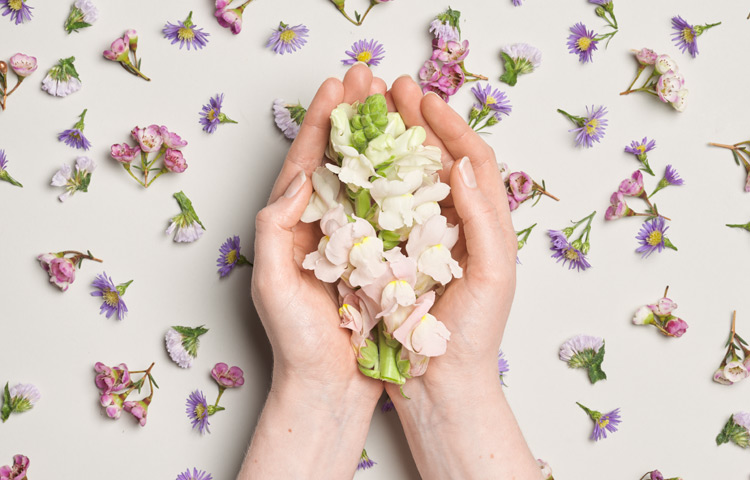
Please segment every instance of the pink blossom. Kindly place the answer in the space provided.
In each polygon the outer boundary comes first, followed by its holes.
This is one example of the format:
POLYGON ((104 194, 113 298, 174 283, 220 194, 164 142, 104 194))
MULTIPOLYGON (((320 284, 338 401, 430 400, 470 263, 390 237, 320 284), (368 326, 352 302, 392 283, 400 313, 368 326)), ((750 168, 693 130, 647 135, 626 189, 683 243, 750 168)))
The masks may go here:
POLYGON ((635 50, 630 50, 635 54, 636 58, 641 65, 655 65, 658 55, 652 50, 647 48, 643 48, 639 51, 635 50))
POLYGON ((716 370, 713 376, 713 381, 725 385, 732 385, 734 382, 726 378, 724 374, 724 369, 720 368, 716 370))
POLYGON ((422 85, 422 92, 425 94, 432 92, 436 94, 446 102, 448 102, 450 97, 438 84, 437 82, 431 82, 422 85))
POLYGON ((132 137, 139 142, 140 148, 143 152, 151 153, 157 151, 161 148, 163 141, 160 130, 160 127, 156 125, 151 125, 143 129, 136 126, 131 132, 132 137))
POLYGON ((30 462, 27 456, 18 454, 13 457, 13 466, 4 466, 0 467, 0 480, 26 480, 30 462))
POLYGON ((138 37, 137 31, 133 29, 128 29, 122 38, 122 40, 128 42, 129 48, 134 51, 137 49, 138 37))
POLYGON ((103 54, 107 59, 115 61, 125 61, 129 62, 128 53, 129 55, 129 46, 127 38, 118 38, 113 41, 109 50, 105 50, 103 54))
POLYGON ((226 363, 220 362, 215 365, 211 372, 213 378, 218 383, 220 387, 229 388, 238 387, 244 385, 243 370, 239 367, 235 366, 229 367, 226 363))
POLYGON ((125 401, 123 404, 123 409, 127 412, 132 414, 139 422, 140 426, 145 426, 147 421, 148 407, 151 401, 151 397, 147 397, 142 400, 138 401, 125 401))
POLYGON ((518 201, 512 196, 508 196, 508 199, 510 211, 512 211, 516 210, 519 206, 520 205, 518 201))
POLYGON ((520 203, 526 200, 531 194, 533 190, 533 185, 534 183, 530 176, 524 172, 521 171, 510 174, 508 178, 510 189, 514 198, 520 203))
POLYGON ((227 3, 223 0, 217 0, 216 5, 218 5, 214 14, 217 19, 220 26, 231 29, 232 33, 236 35, 240 33, 242 26, 242 10, 238 9, 226 9, 227 3), (219 7, 220 4, 224 6, 219 7))
POLYGON ((676 317, 669 320, 666 324, 665 329, 670 336, 680 337, 687 331, 688 325, 685 321, 676 317))
POLYGON ((406 245, 406 250, 409 257, 417 260, 418 272, 429 276, 435 281, 445 285, 454 277, 458 278, 462 277, 462 269, 451 256, 450 250, 456 243, 458 239, 458 226, 448 226, 446 218, 440 215, 436 215, 427 220, 424 224, 415 226, 412 230, 406 245))
POLYGON ((668 316, 676 309, 678 305, 670 299, 666 297, 659 299, 656 304, 649 305, 655 315, 662 316, 668 316))
POLYGON ((683 89, 684 83, 684 79, 681 74, 670 71, 659 77, 656 88, 656 92, 661 100, 666 103, 677 102, 680 98, 679 91, 683 89))
POLYGON ((449 96, 453 96, 465 82, 465 76, 459 64, 455 63, 450 63, 442 65, 441 72, 443 76, 438 79, 437 84, 439 88, 445 92, 449 96))
POLYGON ((183 157, 182 151, 169 148, 167 148, 164 158, 164 163, 167 169, 172 172, 177 173, 181 173, 185 171, 187 167, 187 164, 183 157))
POLYGON ((605 215, 605 220, 612 220, 621 218, 626 215, 630 212, 630 210, 626 203, 622 192, 618 191, 612 194, 610 200, 610 205, 607 209, 605 215))
POLYGON ((95 378, 95 384, 100 389, 101 393, 106 394, 121 391, 131 385, 130 374, 126 364, 122 363, 114 367, 110 367, 98 361, 95 365, 95 370, 97 374, 95 378))
POLYGON ((159 127, 159 131, 162 137, 163 143, 167 148, 178 149, 186 146, 188 142, 184 140, 177 134, 173 132, 170 132, 166 126, 159 127))
POLYGON ((414 309, 404 322, 393 332, 393 336, 407 349, 415 353, 429 357, 439 356, 445 353, 450 334, 444 324, 428 313, 435 300, 435 291, 429 291, 417 299, 414 309))
POLYGON ((469 53, 468 44, 468 40, 465 40, 461 43, 451 40, 447 41, 443 38, 435 38, 433 41, 433 53, 430 60, 438 60, 445 63, 458 63, 464 60, 469 53))
POLYGON ((50 275, 50 282, 58 286, 62 291, 66 291, 71 283, 75 280, 75 266, 71 260, 54 254, 49 253, 39 255, 38 259, 44 269, 50 275))
POLYGON ((124 143, 122 144, 113 144, 111 147, 111 156, 119 162, 124 163, 129 163, 133 161, 141 152, 140 148, 139 146, 131 147, 128 144, 124 143))
POLYGON ((631 178, 622 181, 619 187, 619 192, 627 196, 633 196, 637 197, 641 195, 644 191, 644 187, 642 174, 640 170, 636 170, 631 176, 631 178))
POLYGON ((441 75, 442 75, 439 64, 433 60, 427 60, 422 67, 419 72, 419 77, 422 82, 428 82, 426 83, 436 82, 441 75))
POLYGON ((123 404, 127 395, 125 394, 104 393, 100 397, 100 404, 105 408, 105 412, 108 417, 114 419, 119 419, 123 406, 123 404))
POLYGON ((36 70, 38 66, 36 57, 26 55, 21 53, 17 53, 10 58, 9 62, 11 67, 18 77, 24 77, 28 76, 36 70))
POLYGON ((747 175, 746 180, 745 189, 744 187, 745 192, 750 192, 750 170, 747 175))
POLYGON ((430 357, 412 352, 405 348, 401 348, 400 360, 409 360, 409 365, 408 376, 415 377, 423 375, 427 369, 430 357))

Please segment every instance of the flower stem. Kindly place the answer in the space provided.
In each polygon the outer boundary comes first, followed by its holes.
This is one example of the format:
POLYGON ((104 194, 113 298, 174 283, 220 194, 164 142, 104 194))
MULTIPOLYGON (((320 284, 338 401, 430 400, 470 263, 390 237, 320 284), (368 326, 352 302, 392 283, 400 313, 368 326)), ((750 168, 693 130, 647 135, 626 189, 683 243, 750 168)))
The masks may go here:
POLYGON ((154 176, 149 183, 144 186, 147 187, 151 185, 157 178, 168 171, 169 170, 165 167, 163 167, 159 172, 159 173, 154 176))
POLYGON ((561 109, 557 109, 557 111, 565 116, 570 120, 580 127, 583 126, 584 120, 582 117, 574 116, 561 109))
MULTIPOLYGON (((146 189, 147 185, 133 174, 132 172, 129 164, 123 163, 123 166, 133 179, 137 181, 137 182, 146 189)), ((138 168, 137 165, 136 168, 138 168)))
POLYGON ((396 356, 398 351, 389 343, 393 341, 387 339, 383 330, 383 322, 378 323, 378 346, 379 356, 380 378, 385 381, 401 385, 405 384, 405 379, 401 374, 398 369, 396 356))
POLYGON ((18 77, 18 80, 15 86, 8 92, 4 94, 4 99, 12 94, 20 85, 25 78, 26 77, 18 77))
POLYGON ((74 263, 78 263, 79 260, 86 259, 96 261, 102 263, 103 260, 96 258, 89 252, 85 254, 77 251, 66 250, 58 253, 64 256, 69 254, 74 255, 72 259, 74 263))
POLYGON ((634 85, 646 67, 645 65, 640 65, 636 76, 633 80, 632 82, 627 89, 629 91, 634 85))
POLYGON ((221 397, 226 389, 227 388, 223 386, 219 386, 219 393, 216 400, 214 404, 214 407, 218 407, 219 405, 218 406, 221 397))
POLYGON ((481 75, 474 74, 470 72, 467 71, 464 65, 465 64, 462 60, 459 64, 465 76, 473 77, 474 78, 470 79, 465 80, 467 81, 488 80, 488 77, 481 75))

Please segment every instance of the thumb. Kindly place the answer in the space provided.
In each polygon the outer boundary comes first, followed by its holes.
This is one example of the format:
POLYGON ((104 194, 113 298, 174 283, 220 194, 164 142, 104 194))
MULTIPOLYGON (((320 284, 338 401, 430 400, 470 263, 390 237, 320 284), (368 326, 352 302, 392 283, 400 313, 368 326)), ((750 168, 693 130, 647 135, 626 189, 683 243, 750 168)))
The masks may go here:
POLYGON ((508 253, 500 220, 499 215, 494 206, 478 187, 472 164, 468 157, 464 157, 454 163, 451 169, 450 180, 451 191, 456 211, 462 222, 468 255, 467 270, 484 276, 497 274, 499 267, 507 267, 507 262, 515 266, 515 251, 508 253))
POLYGON ((293 227, 298 224, 307 205, 312 192, 312 186, 304 171, 300 170, 286 188, 285 193, 259 211, 256 217, 256 234, 255 241, 254 270, 260 273, 272 274, 278 278, 285 278, 290 279, 299 274, 298 268, 294 260, 294 236, 293 227))

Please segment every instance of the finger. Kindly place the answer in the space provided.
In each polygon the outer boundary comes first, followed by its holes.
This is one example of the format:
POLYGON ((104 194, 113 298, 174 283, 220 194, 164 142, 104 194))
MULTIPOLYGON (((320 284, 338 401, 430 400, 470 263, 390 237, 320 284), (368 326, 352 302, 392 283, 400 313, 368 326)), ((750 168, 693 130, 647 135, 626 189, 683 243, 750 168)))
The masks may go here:
POLYGON ((373 76, 369 67, 361 61, 353 65, 347 72, 343 80, 344 92, 343 102, 351 104, 357 101, 364 101, 369 91, 373 80, 373 76))
POLYGON ((374 77, 372 81, 370 89, 368 96, 376 94, 386 95, 387 86, 386 82, 382 79, 378 77, 374 77))
POLYGON ((386 102, 387 106, 389 112, 396 112, 396 108, 395 104, 393 100, 392 92, 389 90, 385 93, 386 102))
POLYGON ((298 134, 290 148, 283 166, 270 195, 269 203, 273 202, 283 194, 284 190, 290 183, 295 175, 301 170, 309 177, 320 164, 327 146, 330 130, 330 115, 333 109, 343 101, 344 89, 342 82, 334 78, 329 78, 322 84, 311 103, 298 134))

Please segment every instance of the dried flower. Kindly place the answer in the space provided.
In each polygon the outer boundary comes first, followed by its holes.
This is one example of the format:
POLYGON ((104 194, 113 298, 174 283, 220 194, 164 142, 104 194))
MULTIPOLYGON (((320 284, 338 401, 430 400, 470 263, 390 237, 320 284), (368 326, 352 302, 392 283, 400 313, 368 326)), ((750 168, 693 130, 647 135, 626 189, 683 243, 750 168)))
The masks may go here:
POLYGON ((569 29, 571 33, 568 37, 568 41, 567 45, 570 53, 578 55, 581 63, 591 62, 593 51, 597 50, 597 45, 598 41, 596 33, 592 30, 588 30, 584 24, 579 22, 569 29))
POLYGON ((658 97, 662 102, 668 103, 679 112, 685 111, 688 91, 684 86, 685 82, 676 63, 668 55, 659 55, 654 59, 655 53, 649 49, 643 49, 640 51, 632 50, 639 62, 637 73, 627 90, 623 91, 619 95, 625 95, 635 92, 643 92, 650 93, 658 97), (651 73, 639 88, 633 88, 639 77, 648 67, 654 67, 651 73))
POLYGON ((699 26, 695 26, 691 25, 680 16, 676 16, 671 18, 672 28, 675 31, 672 35, 673 41, 683 54, 687 50, 690 55, 694 58, 698 55, 697 39, 705 30, 721 24, 721 22, 699 26))
POLYGON ((211 371, 212 378, 216 381, 220 388, 232 388, 242 386, 244 383, 243 371, 240 367, 234 366, 230 368, 226 363, 218 362, 211 371))
POLYGON ((58 140, 73 148, 87 150, 91 147, 91 142, 83 135, 84 123, 84 119, 88 109, 84 109, 82 113, 79 116, 79 121, 70 129, 65 130, 58 135, 58 140))
POLYGON ((620 414, 619 413, 620 409, 618 408, 610 412, 603 414, 597 411, 591 410, 580 403, 576 402, 589 416, 594 422, 594 429, 590 437, 591 440, 597 441, 603 438, 607 438, 607 431, 612 433, 617 431, 617 427, 621 422, 620 414))
POLYGON ((171 218, 171 223, 166 232, 169 237, 176 229, 177 231, 174 237, 174 242, 191 242, 195 241, 201 237, 205 228, 193 208, 192 203, 182 191, 173 194, 180 207, 181 213, 171 218))
POLYGON ((65 164, 54 175, 51 181, 51 186, 65 187, 65 192, 58 196, 59 201, 63 202, 77 191, 86 192, 90 183, 92 173, 96 166, 91 158, 83 156, 76 157, 75 170, 75 174, 73 174, 72 169, 69 165, 65 164))
POLYGON ((604 117, 607 112, 606 108, 602 106, 597 107, 592 105, 590 110, 586 107, 587 112, 586 117, 582 117, 571 115, 560 109, 556 110, 560 113, 564 115, 576 124, 577 128, 569 130, 569 132, 577 132, 576 145, 588 148, 593 147, 593 142, 600 142, 604 135, 604 131, 608 122, 604 117))
POLYGON ((194 390, 189 396, 186 402, 186 412, 192 423, 192 428, 197 428, 201 434, 210 433, 208 417, 209 417, 209 406, 205 396, 201 390, 194 390))
POLYGON ((240 238, 236 235, 228 238, 220 247, 220 255, 217 261, 218 272, 222 278, 226 276, 238 265, 252 265, 245 256, 240 253, 240 238))
POLYGON ((307 27, 301 24, 293 26, 280 22, 278 28, 274 31, 265 46, 269 47, 278 54, 292 53, 303 46, 307 43, 306 37, 308 36, 309 31, 307 27))
POLYGON ((589 378, 592 384, 607 378, 605 372, 601 369, 601 365, 604 359, 605 349, 605 343, 603 338, 586 335, 578 335, 566 341, 560 348, 559 353, 559 358, 567 363, 570 368, 584 368, 588 370, 589 378))
POLYGON ((184 472, 179 474, 176 480, 212 480, 212 475, 202 470, 198 471, 195 467, 191 475, 189 468, 184 472))
POLYGON ((224 95, 223 92, 210 99, 208 104, 203 105, 202 110, 199 114, 200 115, 199 122, 203 126, 203 130, 208 133, 213 133, 217 129, 218 125, 225 123, 232 123, 237 124, 238 122, 231 119, 221 112, 224 95))
POLYGON ((358 465, 356 470, 365 470, 370 468, 374 466, 376 463, 369 458, 367 453, 365 449, 363 449, 362 452, 358 465))
POLYGON ((15 186, 22 187, 23 185, 17 181, 8 173, 7 168, 8 163, 4 149, 0 149, 0 180, 5 181, 15 186))
POLYGON ((30 410, 39 400, 41 395, 37 387, 32 384, 16 384, 10 389, 7 382, 3 391, 3 404, 0 410, 0 418, 4 423, 12 413, 21 413, 30 410))
POLYGON ((505 73, 500 77, 500 81, 504 82, 512 86, 516 85, 518 75, 526 74, 530 73, 539 68, 541 64, 541 51, 531 45, 524 43, 517 43, 502 47, 500 54, 504 62, 505 73))
POLYGON ((677 251, 677 247, 665 236, 666 231, 669 227, 665 226, 665 221, 663 217, 658 217, 644 222, 636 238, 642 245, 635 251, 642 254, 642 258, 648 257, 655 251, 661 252, 666 247, 677 251))
POLYGON ((112 279, 104 272, 98 275, 92 284, 97 290, 91 293, 92 296, 97 296, 102 297, 103 301, 100 308, 100 314, 105 314, 108 319, 116 312, 118 320, 123 320, 128 311, 127 307, 122 298, 126 290, 133 280, 117 285, 113 283, 112 279))
POLYGON ((284 134, 287 138, 292 139, 296 138, 307 111, 301 104, 288 104, 284 101, 280 99, 275 99, 273 105, 274 120, 277 126, 284 134))
POLYGON ((132 414, 139 422, 140 426, 145 426, 147 418, 148 407, 152 400, 155 391, 154 386, 158 387, 151 373, 154 362, 145 370, 139 371, 130 371, 124 363, 112 368, 97 361, 95 368, 97 375, 95 379, 96 384, 100 391, 100 404, 104 407, 108 417, 115 419, 120 417, 122 410, 132 414), (146 380, 148 380, 150 392, 148 396, 136 401, 126 399, 134 391, 140 392, 146 380), (131 381, 131 374, 142 374, 141 378, 135 381, 131 381))
POLYGON ((201 49, 207 45, 209 33, 204 32, 201 28, 197 28, 192 21, 192 10, 184 22, 178 21, 177 24, 166 23, 162 31, 166 39, 172 40, 171 45, 180 42, 180 49, 186 45, 188 50, 192 47, 196 50, 201 49))
POLYGON ((65 59, 60 59, 57 65, 53 66, 48 72, 42 82, 42 89, 51 95, 55 96, 64 97, 81 89, 82 84, 74 65, 75 57, 70 57, 65 59))
POLYGON ((369 40, 364 39, 356 42, 352 45, 351 49, 345 52, 350 58, 342 60, 342 63, 346 65, 352 65, 357 62, 362 62, 370 66, 378 66, 383 59, 385 54, 385 50, 382 44, 373 39, 369 40))
POLYGON ((6 16, 10 14, 10 20, 17 25, 26 22, 31 21, 32 17, 31 11, 34 7, 27 6, 27 0, 0 0, 0 9, 2 9, 2 16, 6 16))
POLYGON ((65 22, 64 27, 67 33, 77 32, 83 28, 90 27, 98 18, 98 10, 91 0, 76 0, 71 7, 71 10, 65 22))
POLYGON ((208 332, 208 330, 202 326, 192 328, 183 326, 174 326, 169 329, 165 337, 166 347, 171 359, 182 368, 191 368, 194 358, 197 358, 197 350, 199 346, 199 337, 208 332))
POLYGON ((668 292, 669 287, 667 286, 664 293, 664 297, 660 299, 654 304, 645 305, 640 307, 635 314, 632 320, 633 324, 640 325, 652 325, 658 329, 663 335, 671 337, 680 337, 686 332, 688 325, 685 321, 673 315, 673 311, 677 308, 677 304, 672 300, 666 296, 668 292))

